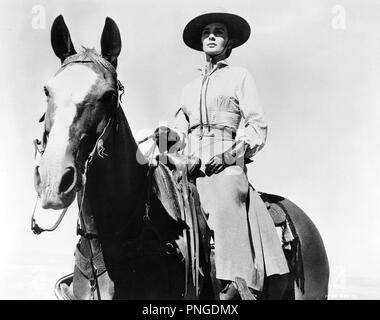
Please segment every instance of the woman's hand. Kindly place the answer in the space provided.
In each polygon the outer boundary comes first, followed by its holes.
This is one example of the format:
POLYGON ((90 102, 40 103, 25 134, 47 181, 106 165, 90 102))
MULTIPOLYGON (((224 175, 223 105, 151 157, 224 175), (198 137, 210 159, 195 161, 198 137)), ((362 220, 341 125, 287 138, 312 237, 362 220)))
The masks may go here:
POLYGON ((235 164, 235 159, 231 153, 227 151, 221 154, 216 155, 210 159, 208 163, 206 163, 205 168, 205 173, 207 176, 211 176, 213 174, 217 174, 224 170, 227 167, 235 164))

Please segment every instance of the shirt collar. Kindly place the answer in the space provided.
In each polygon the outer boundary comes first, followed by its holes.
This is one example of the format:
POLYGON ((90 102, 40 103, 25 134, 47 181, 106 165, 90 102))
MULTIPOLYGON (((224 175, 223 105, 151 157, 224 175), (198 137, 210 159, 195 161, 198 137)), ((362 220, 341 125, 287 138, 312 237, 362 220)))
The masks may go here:
MULTIPOLYGON (((218 61, 213 69, 210 73, 209 75, 210 75, 215 71, 224 67, 229 66, 229 63, 225 60, 221 60, 219 61, 218 61)), ((203 77, 206 73, 207 68, 207 64, 202 67, 197 68, 197 70, 201 72, 201 73, 203 77)))

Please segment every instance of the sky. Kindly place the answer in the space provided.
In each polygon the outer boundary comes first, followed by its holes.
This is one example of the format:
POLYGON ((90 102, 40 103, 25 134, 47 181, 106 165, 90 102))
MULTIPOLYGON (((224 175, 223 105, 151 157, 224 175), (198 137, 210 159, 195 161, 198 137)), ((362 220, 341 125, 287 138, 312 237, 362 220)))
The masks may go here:
MULTIPOLYGON (((53 299, 53 283, 63 275, 72 272, 74 260, 76 209, 73 204, 59 228, 53 233, 36 236, 30 230, 30 218, 36 196, 33 185, 34 156, 33 139, 41 137, 42 126, 38 122, 46 107, 42 86, 59 69, 60 63, 50 46, 50 28, 56 16, 63 14, 77 52, 83 46, 100 49, 100 38, 106 16, 115 20, 121 32, 122 50, 119 57, 118 74, 126 89, 123 99, 123 108, 136 139, 142 138, 163 122, 171 120, 178 104, 181 88, 198 75, 197 67, 204 65, 204 55, 186 47, 182 40, 183 27, 192 18, 209 8, 220 6, 245 18, 251 25, 253 35, 245 45, 232 51, 229 63, 247 68, 255 78, 269 128, 267 144, 248 167, 250 180, 257 190, 284 196, 295 203, 307 213, 319 229, 325 244, 331 268, 330 290, 338 299, 355 297, 348 287, 349 279, 373 279, 372 298, 380 299, 380 281, 377 275, 380 265, 380 216, 377 201, 380 197, 380 36, 380 0, 374 0, 286 0, 152 1, 76 1, 72 0, 58 1, 7 0, 0 3, 0 39, 2 46, 0 65, 0 110, 2 146, 0 153, 0 206, 2 259, 0 272, 3 276, 0 285, 0 299, 53 299)), ((42 223, 50 224, 57 214, 40 216, 42 223)))

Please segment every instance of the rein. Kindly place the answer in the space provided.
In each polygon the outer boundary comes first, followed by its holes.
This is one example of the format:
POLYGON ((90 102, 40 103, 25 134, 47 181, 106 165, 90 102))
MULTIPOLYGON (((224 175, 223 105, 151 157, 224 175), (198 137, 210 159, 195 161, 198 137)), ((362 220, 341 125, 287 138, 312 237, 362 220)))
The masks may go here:
MULTIPOLYGON (((51 232, 57 229, 57 228, 62 221, 69 207, 63 209, 57 220, 52 227, 48 228, 43 228, 38 225, 36 221, 35 215, 36 213, 37 205, 39 202, 39 196, 37 195, 33 211, 31 218, 31 229, 34 234, 38 235, 42 233, 43 232, 51 232)), ((32 142, 34 143, 35 151, 35 159, 38 153, 42 156, 44 152, 45 148, 45 146, 39 147, 41 145, 41 141, 37 139, 36 139, 32 142)))
POLYGON ((37 205, 39 199, 38 195, 36 200, 33 212, 31 219, 31 229, 33 232, 33 233, 37 235, 42 233, 43 232, 50 232, 56 230, 56 229, 59 225, 63 219, 68 209, 68 207, 63 209, 59 217, 55 223, 51 228, 41 228, 37 223, 35 218, 35 214, 37 205))

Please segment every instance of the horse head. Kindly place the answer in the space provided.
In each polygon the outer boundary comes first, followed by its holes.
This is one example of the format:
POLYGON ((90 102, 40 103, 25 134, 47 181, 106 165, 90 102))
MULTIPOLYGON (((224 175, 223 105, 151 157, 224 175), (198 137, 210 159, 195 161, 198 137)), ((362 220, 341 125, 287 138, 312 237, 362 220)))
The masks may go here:
POLYGON ((105 129, 113 113, 118 106, 118 84, 116 70, 118 56, 121 50, 121 39, 119 30, 115 22, 107 16, 101 38, 101 55, 97 54, 94 49, 84 48, 79 54, 75 51, 68 29, 61 14, 54 21, 51 31, 51 44, 56 55, 61 61, 61 69, 45 84, 44 89, 47 99, 47 109, 45 115, 43 141, 44 152, 34 172, 35 189, 41 199, 41 204, 44 209, 61 209, 69 206, 75 198, 75 193, 81 189, 85 163, 97 140, 105 129))

